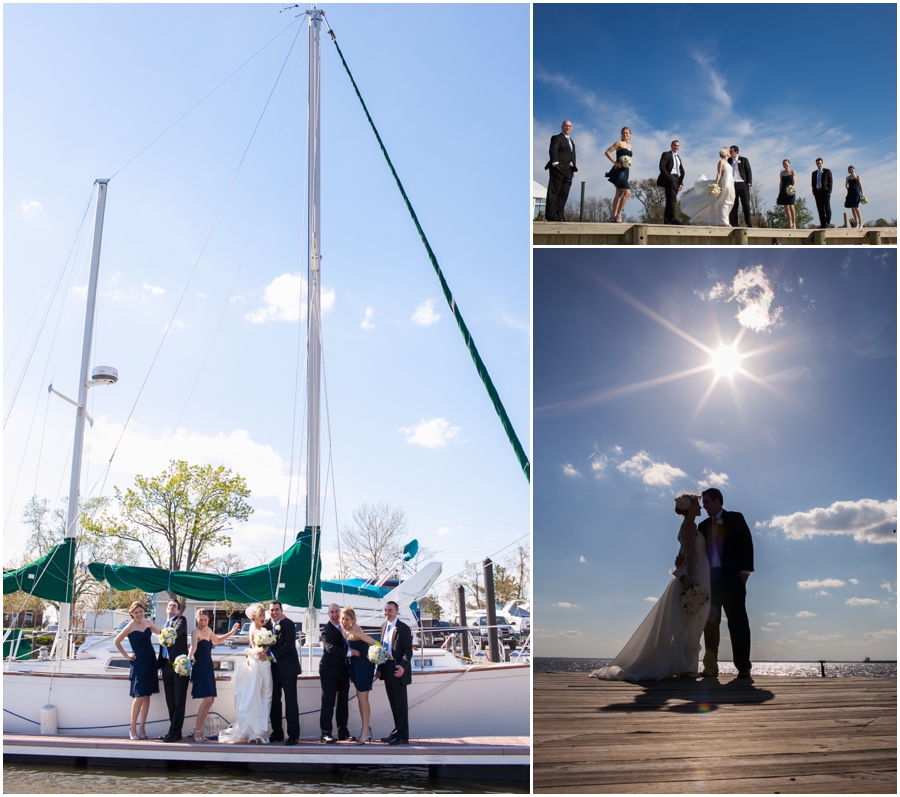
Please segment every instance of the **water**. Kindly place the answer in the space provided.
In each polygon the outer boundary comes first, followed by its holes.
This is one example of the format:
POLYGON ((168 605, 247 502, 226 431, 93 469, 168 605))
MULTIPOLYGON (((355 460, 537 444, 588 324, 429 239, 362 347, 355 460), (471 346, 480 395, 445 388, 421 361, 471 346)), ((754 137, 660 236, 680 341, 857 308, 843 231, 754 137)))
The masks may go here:
MULTIPOLYGON (((825 663, 826 677, 897 678, 897 661, 871 662, 836 662, 825 663)), ((535 657, 533 661, 534 672, 582 672, 587 673, 610 664, 613 659, 569 658, 547 658, 535 657)), ((820 665, 818 661, 785 662, 765 662, 753 662, 753 675, 796 676, 821 677, 820 665)), ((731 662, 720 662, 719 671, 721 676, 737 675, 737 670, 731 662)))
POLYGON ((212 765, 198 765, 192 769, 180 768, 173 770, 134 770, 94 767, 76 767, 53 765, 5 764, 3 768, 3 791, 7 794, 105 794, 234 793, 277 794, 281 793, 312 794, 342 793, 350 794, 395 793, 466 794, 530 793, 528 781, 441 780, 429 778, 427 766, 349 767, 334 775, 313 775, 301 773, 266 774, 212 765))

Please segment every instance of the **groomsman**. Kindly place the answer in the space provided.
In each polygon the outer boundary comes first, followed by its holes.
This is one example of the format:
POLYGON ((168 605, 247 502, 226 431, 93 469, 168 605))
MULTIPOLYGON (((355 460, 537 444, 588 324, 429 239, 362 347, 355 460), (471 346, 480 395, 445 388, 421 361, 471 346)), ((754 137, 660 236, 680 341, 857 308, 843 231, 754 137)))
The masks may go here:
POLYGON ((575 144, 571 136, 572 124, 568 119, 561 124, 561 133, 551 137, 549 152, 550 159, 544 168, 550 172, 546 206, 546 221, 564 222, 564 212, 573 179, 573 173, 577 172, 575 144))
POLYGON ((816 163, 817 169, 811 174, 811 185, 817 207, 820 223, 820 229, 829 227, 831 220, 831 214, 830 197, 833 185, 832 174, 830 170, 824 168, 823 159, 817 158, 816 163))
POLYGON ((168 619, 164 627, 173 628, 177 635, 172 647, 166 648, 161 645, 158 660, 158 666, 161 670, 170 724, 167 734, 159 739, 164 742, 177 742, 182 740, 182 733, 189 680, 189 676, 178 675, 174 670, 173 663, 178 656, 188 654, 187 631, 187 622, 180 612, 180 603, 173 599, 167 605, 168 619))
POLYGON ((340 606, 336 603, 332 603, 328 610, 329 621, 322 629, 321 635, 323 650, 319 665, 320 683, 322 693, 320 713, 320 741, 326 744, 332 744, 338 741, 355 741, 348 731, 349 713, 349 695, 350 679, 348 667, 348 647, 340 623, 340 606), (337 740, 332 734, 332 721, 336 717, 338 733, 337 740))
POLYGON ((673 140, 670 151, 662 153, 659 168, 660 172, 656 185, 664 188, 666 200, 664 219, 666 224, 679 224, 676 217, 677 193, 682 190, 685 173, 682 160, 678 154, 681 143, 677 140, 673 140))
POLYGON ((735 192, 735 200, 729 216, 729 222, 732 227, 738 227, 738 204, 742 204, 745 226, 752 227, 750 208, 750 188, 752 184, 752 172, 748 159, 739 156, 739 147, 733 144, 729 149, 729 156, 728 163, 732 165, 734 178, 735 192))
POLYGON ((409 743, 409 737, 407 687, 411 684, 412 636, 409 626, 398 619, 399 606, 396 602, 390 601, 385 604, 384 613, 386 620, 381 629, 381 640, 390 658, 383 664, 378 667, 379 676, 384 683, 394 721, 394 728, 388 737, 381 738, 383 742, 392 745, 404 745, 409 743))

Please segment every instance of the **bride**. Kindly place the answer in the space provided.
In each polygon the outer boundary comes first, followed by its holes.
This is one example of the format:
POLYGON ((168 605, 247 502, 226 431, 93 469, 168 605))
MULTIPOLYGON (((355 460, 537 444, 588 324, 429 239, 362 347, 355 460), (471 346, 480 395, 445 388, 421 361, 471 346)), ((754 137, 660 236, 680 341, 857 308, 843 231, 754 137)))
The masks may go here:
POLYGON ((708 180, 704 174, 695 182, 694 186, 681 196, 681 212, 689 217, 691 225, 718 226, 730 226, 729 217, 735 198, 733 170, 727 161, 728 149, 724 147, 719 151, 720 159, 715 180, 708 180), (721 193, 714 197, 710 192, 710 187, 717 184, 721 189, 721 193))
POLYGON ((675 499, 675 512, 684 517, 678 535, 684 563, 674 571, 674 578, 629 641, 609 666, 593 671, 590 675, 601 679, 634 681, 657 680, 680 675, 696 677, 699 665, 700 641, 709 611, 710 574, 704 538, 698 531, 695 519, 701 514, 700 495, 684 494, 675 499), (682 606, 683 594, 696 584, 707 598, 698 612, 689 613, 682 606))
POLYGON ((272 701, 273 688, 271 664, 266 655, 268 650, 257 643, 259 633, 265 630, 265 609, 260 603, 254 603, 246 609, 246 614, 253 624, 250 633, 250 645, 247 650, 247 661, 243 667, 239 667, 235 676, 234 697, 237 720, 233 724, 219 733, 219 743, 269 743, 269 719, 272 701))

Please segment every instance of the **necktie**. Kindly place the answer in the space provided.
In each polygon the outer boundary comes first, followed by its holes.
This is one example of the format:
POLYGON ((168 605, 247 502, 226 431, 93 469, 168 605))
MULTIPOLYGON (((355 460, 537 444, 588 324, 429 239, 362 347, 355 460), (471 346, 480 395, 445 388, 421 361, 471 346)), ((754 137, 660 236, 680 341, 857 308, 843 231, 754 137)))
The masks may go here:
POLYGON ((384 643, 387 653, 391 655, 392 649, 391 639, 394 626, 393 622, 388 625, 385 631, 385 638, 384 643))

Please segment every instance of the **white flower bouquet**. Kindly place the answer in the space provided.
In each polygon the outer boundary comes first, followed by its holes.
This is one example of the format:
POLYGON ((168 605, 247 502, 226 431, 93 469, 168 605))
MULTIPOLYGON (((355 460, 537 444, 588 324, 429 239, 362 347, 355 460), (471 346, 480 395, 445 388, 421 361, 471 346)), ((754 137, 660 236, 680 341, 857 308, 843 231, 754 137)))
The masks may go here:
POLYGON ((368 654, 368 661, 376 665, 380 665, 385 663, 390 658, 384 646, 380 644, 376 644, 369 647, 368 654))
POLYGON ((192 662, 186 654, 182 654, 175 659, 173 666, 175 673, 182 676, 190 676, 192 671, 192 662))
POLYGON ((162 647, 167 648, 171 647, 175 643, 177 636, 176 630, 170 627, 163 628, 159 635, 159 640, 162 647))
POLYGON ((631 156, 624 156, 619 157, 617 161, 619 165, 623 168, 630 168, 632 161, 631 156))
POLYGON ((866 196, 861 196, 860 199, 860 204, 862 204, 864 205, 868 203, 868 200, 866 196))
POLYGON ((276 638, 274 634, 266 628, 261 628, 256 635, 256 643, 261 647, 269 647, 275 644, 276 638))
POLYGON ((785 190, 787 195, 791 196, 795 196, 796 194, 796 187, 793 185, 788 185, 785 190))
POLYGON ((718 197, 722 193, 722 189, 720 185, 714 183, 714 184, 710 185, 709 190, 709 194, 713 197, 718 197))
POLYGON ((698 584, 693 586, 681 595, 681 605, 685 612, 689 614, 695 614, 700 611, 703 607, 710 599, 710 595, 706 588, 698 584))

